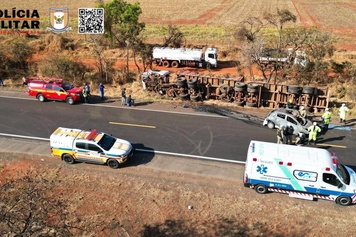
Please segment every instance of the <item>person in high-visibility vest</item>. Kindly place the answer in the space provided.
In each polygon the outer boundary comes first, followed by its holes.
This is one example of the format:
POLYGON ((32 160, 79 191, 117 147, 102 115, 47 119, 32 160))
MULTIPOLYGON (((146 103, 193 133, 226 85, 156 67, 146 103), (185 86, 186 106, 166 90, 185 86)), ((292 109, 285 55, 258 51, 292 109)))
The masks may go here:
POLYGON ((329 108, 326 108, 324 114, 322 116, 324 123, 324 127, 326 133, 328 129, 328 127, 329 125, 331 120, 332 114, 329 110, 329 108))
POLYGON ((345 123, 346 121, 346 114, 349 110, 344 103, 343 103, 341 107, 339 109, 340 123, 343 122, 345 123))
POLYGON ((85 88, 83 88, 82 93, 84 101, 84 103, 87 103, 88 92, 87 91, 85 88))
POLYGON ((315 146, 316 142, 317 134, 321 132, 321 128, 318 126, 316 122, 314 122, 312 126, 308 127, 309 137, 308 139, 308 143, 309 145, 312 140, 315 146))
POLYGON ((287 109, 293 109, 294 108, 293 99, 291 98, 289 98, 287 102, 287 109))

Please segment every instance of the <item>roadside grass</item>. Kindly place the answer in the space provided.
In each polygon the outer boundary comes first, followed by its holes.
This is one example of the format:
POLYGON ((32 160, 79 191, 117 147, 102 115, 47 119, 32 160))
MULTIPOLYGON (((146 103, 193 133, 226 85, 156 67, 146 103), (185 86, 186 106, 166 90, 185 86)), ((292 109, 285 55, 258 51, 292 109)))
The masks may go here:
POLYGON ((42 184, 44 189, 48 190, 48 200, 54 200, 59 199, 65 203, 66 223, 71 226, 72 234, 78 236, 144 236, 173 236, 325 236, 352 236, 353 226, 355 219, 352 215, 352 207, 347 208, 339 206, 333 202, 320 200, 315 202, 291 198, 287 195, 275 193, 260 195, 253 190, 244 187, 238 177, 243 171, 243 167, 237 167, 236 177, 220 178, 196 174, 175 172, 142 166, 126 168, 114 171, 105 166, 84 164, 70 165, 47 156, 43 156, 6 153, 0 153, 1 174, 0 179, 4 185, 8 181, 4 176, 16 180, 26 173, 36 181, 38 176, 44 177, 51 182, 42 184), (340 211, 344 213, 345 218, 340 218, 340 211), (33 172, 27 172, 28 167, 32 167, 33 172), (22 170, 16 175, 17 170, 22 170), (192 209, 187 208, 191 205, 192 209))

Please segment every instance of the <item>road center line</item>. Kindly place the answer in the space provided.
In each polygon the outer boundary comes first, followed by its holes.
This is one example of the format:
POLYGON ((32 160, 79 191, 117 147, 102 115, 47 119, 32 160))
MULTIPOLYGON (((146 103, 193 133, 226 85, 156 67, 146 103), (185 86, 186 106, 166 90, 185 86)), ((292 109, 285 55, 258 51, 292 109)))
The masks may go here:
POLYGON ((320 146, 329 146, 339 148, 348 148, 345 146, 340 145, 326 144, 318 143, 315 145, 320 146))
POLYGON ((144 125, 135 124, 123 123, 113 122, 109 122, 109 124, 121 125, 126 126, 140 127, 147 128, 156 128, 156 126, 144 125))

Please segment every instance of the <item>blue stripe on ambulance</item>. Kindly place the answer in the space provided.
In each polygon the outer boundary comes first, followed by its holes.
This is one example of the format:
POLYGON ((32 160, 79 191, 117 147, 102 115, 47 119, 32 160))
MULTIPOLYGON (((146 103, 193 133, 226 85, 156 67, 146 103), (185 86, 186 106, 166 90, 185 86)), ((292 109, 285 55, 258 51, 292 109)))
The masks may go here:
POLYGON ((355 194, 351 193, 337 191, 333 191, 328 189, 321 189, 305 187, 307 191, 307 192, 314 193, 321 195, 328 196, 338 196, 342 195, 343 196, 347 196, 351 197, 355 194))
POLYGON ((292 185, 285 183, 277 183, 268 181, 264 181, 260 179, 249 179, 249 183, 254 184, 262 184, 268 187, 273 188, 289 191, 297 191, 302 193, 306 193, 314 195, 331 196, 340 196, 340 194, 343 196, 347 196, 351 197, 355 194, 351 193, 348 193, 329 190, 322 190, 324 191, 321 193, 317 191, 321 191, 316 188, 304 187, 305 189, 305 191, 303 191, 295 190, 292 185))
POLYGON ((292 185, 285 183, 277 183, 269 181, 265 181, 260 179, 249 179, 249 183, 254 184, 262 184, 268 187, 275 188, 290 190, 292 190, 293 192, 294 188, 292 186, 292 185))

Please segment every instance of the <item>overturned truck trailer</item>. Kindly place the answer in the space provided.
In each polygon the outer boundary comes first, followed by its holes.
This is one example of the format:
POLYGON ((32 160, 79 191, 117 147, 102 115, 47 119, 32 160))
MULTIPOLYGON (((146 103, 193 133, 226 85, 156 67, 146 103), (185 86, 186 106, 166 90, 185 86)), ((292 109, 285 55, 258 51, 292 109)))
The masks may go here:
POLYGON ((185 71, 178 72, 174 78, 169 71, 149 71, 142 74, 141 78, 144 89, 155 92, 168 97, 177 97, 183 100, 189 100, 194 102, 208 100, 208 99, 221 100, 228 102, 234 103, 239 106, 276 108, 285 107, 289 103, 298 106, 304 105, 307 108, 322 110, 328 107, 328 87, 301 86, 297 85, 272 84, 261 82, 253 82, 245 83, 243 77, 235 78, 228 78, 202 75, 185 71))

